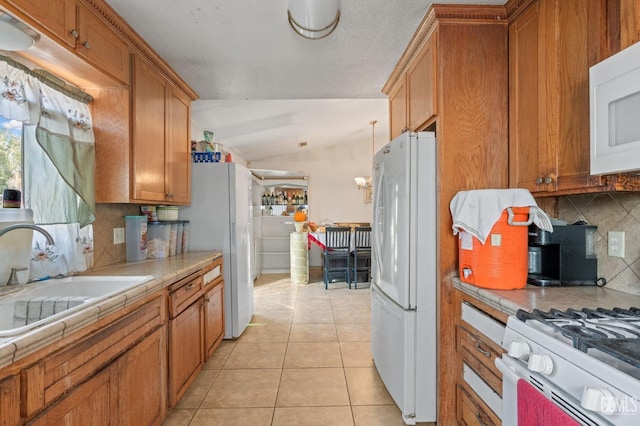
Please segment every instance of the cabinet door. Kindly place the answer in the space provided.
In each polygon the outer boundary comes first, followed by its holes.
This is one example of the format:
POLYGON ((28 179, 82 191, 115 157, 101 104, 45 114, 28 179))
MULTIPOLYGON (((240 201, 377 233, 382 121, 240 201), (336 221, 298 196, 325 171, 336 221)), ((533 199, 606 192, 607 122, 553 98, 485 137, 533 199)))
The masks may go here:
POLYGON ((18 403, 20 400, 19 376, 12 376, 1 381, 0 382, 0 425, 5 426, 16 426, 20 424, 20 404, 18 403))
POLYGON ((33 19, 42 25, 48 31, 49 35, 55 36, 61 42, 72 48, 76 46, 76 39, 73 34, 78 30, 76 26, 76 0, 9 0, 9 2, 23 11, 33 19))
POLYGON ((169 394, 171 408, 175 405, 199 372, 202 362, 202 338, 203 334, 202 323, 202 299, 199 299, 170 322, 169 351, 169 394))
POLYGON ((636 0, 620 0, 619 5, 620 9, 619 13, 620 19, 620 48, 621 50, 640 41, 640 3, 636 0))
POLYGON ((132 111, 133 123, 132 159, 133 199, 144 201, 162 201, 166 200, 165 183, 165 117, 167 80, 149 64, 136 55, 134 59, 133 87, 133 107, 132 111))
POLYGON ((157 425, 161 423, 166 412, 166 378, 167 374, 166 365, 166 325, 155 331, 117 360, 114 365, 113 374, 112 394, 114 421, 115 425, 157 425))
POLYGON ((78 30, 79 36, 77 48, 77 53, 102 70, 124 83, 128 83, 129 79, 129 50, 127 44, 95 14, 82 4, 78 4, 78 30))
POLYGON ((458 424, 468 426, 500 426, 502 421, 495 415, 491 409, 486 406, 483 402, 478 399, 473 391, 469 391, 460 385, 457 385, 457 403, 456 412, 458 424))
POLYGON ((412 66, 408 69, 406 79, 408 103, 408 126, 410 130, 416 131, 436 113, 435 100, 436 102, 435 83, 435 32, 425 43, 419 55, 412 66))
POLYGON ((205 360, 211 356, 222 339, 224 334, 223 296, 223 289, 224 285, 222 281, 205 293, 205 352, 205 360))
POLYGON ((569 2, 554 0, 539 0, 534 2, 510 24, 509 33, 510 86, 509 91, 510 167, 510 186, 526 188, 533 192, 575 191, 606 184, 606 179, 590 175, 589 101, 588 72, 593 41, 598 37, 593 37, 589 28, 590 9, 594 5, 588 0, 577 0, 569 2))
POLYGON ((407 99, 405 79, 403 77, 394 89, 389 96, 389 109, 390 131, 390 138, 393 139, 403 133, 407 128, 407 99))
POLYGON ((166 149, 167 151, 166 177, 167 181, 168 201, 186 204, 190 203, 190 168, 191 164, 190 151, 190 99, 176 87, 170 86, 169 89, 167 127, 168 136, 166 149))
POLYGON ((510 186, 528 189, 533 192, 537 190, 545 174, 546 152, 545 140, 540 129, 544 130, 543 117, 544 103, 540 101, 541 91, 545 89, 540 83, 544 73, 543 52, 544 48, 539 41, 539 28, 540 24, 539 3, 535 2, 523 14, 517 17, 509 27, 509 115, 509 156, 510 186))
POLYGON ((34 421, 28 424, 36 426, 44 426, 49 425, 53 426, 64 425, 85 425, 106 426, 111 424, 111 404, 110 383, 112 368, 109 367, 91 379, 75 389, 67 396, 47 410, 34 421))

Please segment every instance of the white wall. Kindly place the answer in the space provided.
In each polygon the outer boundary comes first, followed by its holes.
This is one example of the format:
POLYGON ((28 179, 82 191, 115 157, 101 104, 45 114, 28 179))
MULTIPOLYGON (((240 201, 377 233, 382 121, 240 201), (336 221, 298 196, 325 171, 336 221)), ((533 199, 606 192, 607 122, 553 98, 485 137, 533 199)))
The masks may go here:
MULTIPOLYGON (((371 176, 372 148, 371 134, 366 131, 356 140, 328 147, 302 151, 291 155, 250 162, 249 168, 301 171, 307 172, 310 176, 308 193, 309 203, 309 219, 318 223, 325 219, 337 222, 372 222, 372 203, 363 203, 363 191, 357 189, 354 179, 357 176, 371 176)), ((383 146, 383 142, 376 141, 376 150, 383 146)))

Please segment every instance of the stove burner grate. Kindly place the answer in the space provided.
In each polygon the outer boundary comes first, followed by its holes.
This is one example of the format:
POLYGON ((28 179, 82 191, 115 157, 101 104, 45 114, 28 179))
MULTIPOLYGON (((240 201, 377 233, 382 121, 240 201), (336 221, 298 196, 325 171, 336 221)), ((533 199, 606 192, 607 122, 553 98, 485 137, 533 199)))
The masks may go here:
POLYGON ((535 321, 546 325, 572 341, 574 347, 586 353, 591 349, 600 351, 640 369, 640 308, 631 308, 627 309, 615 308, 611 310, 599 308, 594 310, 585 308, 581 310, 569 309, 563 311, 552 309, 548 312, 537 310, 530 312, 519 310, 516 317, 522 321, 535 321))

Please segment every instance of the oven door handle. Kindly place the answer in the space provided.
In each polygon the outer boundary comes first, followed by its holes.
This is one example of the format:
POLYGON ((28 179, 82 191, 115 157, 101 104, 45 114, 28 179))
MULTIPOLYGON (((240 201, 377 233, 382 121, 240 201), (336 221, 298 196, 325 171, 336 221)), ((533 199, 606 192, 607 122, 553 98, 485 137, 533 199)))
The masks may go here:
POLYGON ((516 367, 512 367, 508 365, 504 362, 502 358, 496 358, 495 363, 496 367, 503 373, 503 376, 508 376, 508 378, 511 382, 516 383, 521 377, 517 372, 516 367))

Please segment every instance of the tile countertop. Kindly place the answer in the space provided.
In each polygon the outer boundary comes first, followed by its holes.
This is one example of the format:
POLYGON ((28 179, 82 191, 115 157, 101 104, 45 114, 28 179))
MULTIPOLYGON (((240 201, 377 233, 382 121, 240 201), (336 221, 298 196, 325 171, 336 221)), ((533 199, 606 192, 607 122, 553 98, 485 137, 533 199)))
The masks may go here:
POLYGON ((101 319, 113 312, 163 288, 196 271, 201 269, 223 254, 218 251, 187 252, 181 255, 162 259, 154 259, 137 262, 115 264, 91 270, 81 275, 96 276, 135 276, 150 275, 155 278, 123 292, 119 293, 99 303, 87 306, 87 308, 22 334, 6 338, 0 338, 0 368, 4 367, 60 338, 101 319))
POLYGON ((540 287, 528 285, 523 289, 513 290, 496 290, 481 288, 461 282, 458 277, 453 277, 454 287, 471 296, 509 315, 515 315, 518 309, 529 311, 536 309, 547 311, 554 309, 565 310, 571 308, 579 309, 586 308, 619 308, 640 307, 640 297, 604 287, 591 286, 583 287, 540 287))

